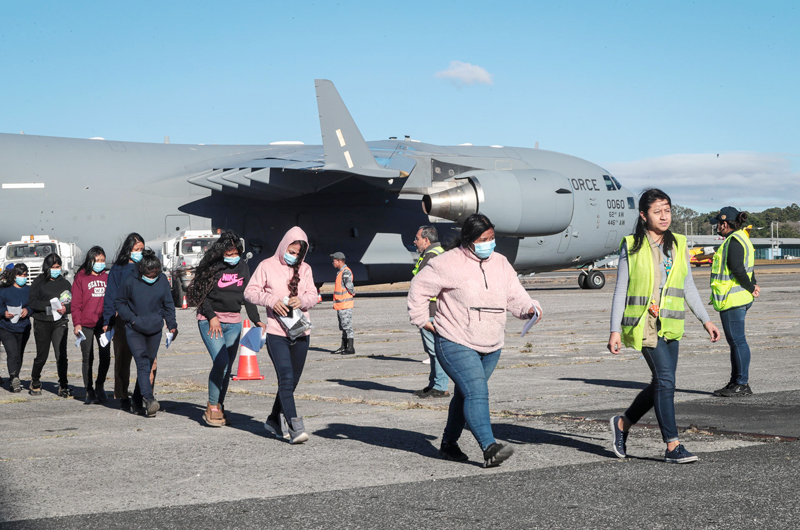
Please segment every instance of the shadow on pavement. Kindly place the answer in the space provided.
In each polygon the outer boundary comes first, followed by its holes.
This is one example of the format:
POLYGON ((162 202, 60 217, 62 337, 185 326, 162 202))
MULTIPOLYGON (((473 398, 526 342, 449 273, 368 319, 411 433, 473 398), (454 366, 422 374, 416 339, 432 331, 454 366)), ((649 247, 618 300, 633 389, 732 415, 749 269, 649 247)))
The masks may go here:
POLYGON ((340 385, 361 390, 370 390, 392 392, 413 394, 413 390, 402 389, 395 387, 369 381, 360 381, 356 380, 352 381, 337 379, 329 379, 326 381, 340 384, 340 385))
MULTIPOLYGON (((182 401, 173 401, 159 400, 161 408, 158 414, 167 413, 185 417, 190 420, 197 422, 201 426, 211 429, 218 428, 208 426, 203 419, 203 415, 206 407, 199 404, 182 401)), ((223 428, 231 428, 240 430, 268 438, 274 438, 264 429, 262 421, 251 416, 225 410, 231 424, 223 428)))
POLYGON ((430 442, 438 438, 418 432, 400 429, 369 426, 361 426, 337 423, 332 423, 325 428, 314 432, 313 434, 323 438, 341 440, 352 440, 375 446, 406 451, 433 458, 438 458, 438 449, 430 442))
MULTIPOLYGON (((633 381, 614 380, 606 379, 565 378, 559 378, 559 380, 566 381, 580 381, 587 384, 617 388, 636 389, 643 389, 648 386, 648 383, 633 381)), ((712 393, 707 391, 691 390, 675 388, 675 392, 691 394, 712 395, 712 393)))
POLYGON ((545 444, 573 448, 583 452, 616 459, 616 455, 604 446, 591 442, 580 440, 580 438, 595 440, 591 437, 579 435, 566 436, 558 432, 511 424, 493 424, 492 429, 496 438, 516 444, 545 444))
POLYGON ((407 357, 392 356, 378 355, 370 355, 366 358, 376 360, 399 361, 408 362, 421 363, 421 361, 419 360, 407 357))

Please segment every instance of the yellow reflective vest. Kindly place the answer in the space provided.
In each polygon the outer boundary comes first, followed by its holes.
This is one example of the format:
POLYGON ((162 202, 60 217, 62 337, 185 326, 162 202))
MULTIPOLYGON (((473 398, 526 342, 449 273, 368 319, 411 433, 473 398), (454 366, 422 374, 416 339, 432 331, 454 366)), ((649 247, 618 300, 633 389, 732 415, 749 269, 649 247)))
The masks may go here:
MULTIPOLYGON (((624 237, 623 242, 627 243, 629 276, 625 309, 623 314, 621 339, 626 346, 641 350, 648 309, 652 301, 655 278, 655 266, 651 249, 648 240, 644 241, 642 246, 634 255, 630 251, 634 245, 634 235, 624 237)), ((676 242, 672 253, 673 263, 664 286, 661 291, 658 317, 661 325, 657 335, 668 340, 679 340, 683 337, 685 316, 684 283, 688 272, 686 236, 674 234, 676 242)))
POLYGON ((739 283, 732 275, 727 263, 728 249, 731 239, 736 238, 741 244, 745 251, 745 269, 752 282, 754 267, 754 248, 749 238, 743 230, 738 230, 729 235, 714 255, 712 263, 711 280, 711 287, 712 291, 711 300, 715 309, 721 311, 746 305, 754 301, 754 296, 743 287, 739 283))

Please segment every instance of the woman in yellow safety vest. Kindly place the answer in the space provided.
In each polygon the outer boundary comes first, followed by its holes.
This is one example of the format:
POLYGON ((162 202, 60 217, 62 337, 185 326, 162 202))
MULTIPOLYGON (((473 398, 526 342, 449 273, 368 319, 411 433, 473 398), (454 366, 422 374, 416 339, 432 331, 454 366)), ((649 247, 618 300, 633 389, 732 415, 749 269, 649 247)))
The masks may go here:
POLYGON ((644 414, 654 407, 663 440, 667 445, 664 460, 669 463, 691 463, 699 458, 688 451, 679 442, 674 405, 675 378, 680 342, 684 332, 685 304, 703 324, 713 343, 720 339, 720 332, 710 320, 692 279, 686 237, 669 231, 671 220, 671 198, 659 189, 650 189, 643 192, 639 201, 639 218, 633 235, 627 236, 621 241, 618 273, 611 314, 611 331, 607 348, 614 354, 620 353, 622 343, 641 351, 652 373, 652 382, 642 390, 625 413, 611 418, 610 423, 614 453, 621 458, 626 458, 626 442, 629 428, 638 422, 644 414))
POLYGON ((745 336, 745 317, 755 298, 759 296, 760 290, 756 283, 754 272, 755 251, 749 237, 742 228, 749 215, 732 207, 724 207, 712 221, 717 227, 717 233, 727 238, 714 255, 711 276, 712 302, 714 307, 719 313, 726 339, 730 347, 731 369, 731 378, 726 386, 714 392, 714 395, 722 397, 739 397, 753 394, 749 384, 750 349, 745 336))

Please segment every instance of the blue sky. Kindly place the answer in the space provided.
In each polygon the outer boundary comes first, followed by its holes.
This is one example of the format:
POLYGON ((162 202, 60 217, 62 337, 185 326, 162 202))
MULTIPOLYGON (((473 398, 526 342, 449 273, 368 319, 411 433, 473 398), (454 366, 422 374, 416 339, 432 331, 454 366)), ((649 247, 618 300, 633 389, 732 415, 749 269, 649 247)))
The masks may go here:
POLYGON ((633 190, 657 184, 679 203, 703 210, 718 209, 723 201, 749 210, 800 201, 800 4, 788 1, 668 2, 290 2, 41 2, 0 3, 0 132, 158 142, 168 135, 173 143, 262 144, 283 139, 320 144, 313 78, 333 80, 367 141, 405 135, 435 144, 451 145, 465 142, 543 148, 571 154, 605 166, 633 190), (447 77, 453 61, 468 63, 447 77))

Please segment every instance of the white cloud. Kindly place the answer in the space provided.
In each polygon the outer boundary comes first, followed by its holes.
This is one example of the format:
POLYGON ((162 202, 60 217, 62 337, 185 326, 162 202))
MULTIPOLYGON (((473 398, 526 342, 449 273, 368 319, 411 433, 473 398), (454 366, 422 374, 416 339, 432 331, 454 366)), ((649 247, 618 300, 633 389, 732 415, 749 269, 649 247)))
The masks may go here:
POLYGON ((784 207, 794 203, 800 203, 800 172, 793 171, 792 158, 798 156, 773 153, 730 152, 715 154, 677 154, 628 162, 609 163, 605 166, 624 186, 637 193, 646 188, 657 187, 669 194, 674 203, 703 212, 716 210, 728 205, 750 211, 759 211, 771 207, 784 207))
POLYGON ((483 68, 479 66, 459 61, 451 61, 448 69, 435 73, 436 78, 447 79, 455 83, 457 86, 478 84, 493 85, 493 75, 483 68))

